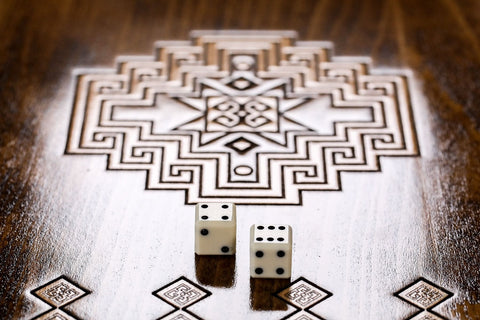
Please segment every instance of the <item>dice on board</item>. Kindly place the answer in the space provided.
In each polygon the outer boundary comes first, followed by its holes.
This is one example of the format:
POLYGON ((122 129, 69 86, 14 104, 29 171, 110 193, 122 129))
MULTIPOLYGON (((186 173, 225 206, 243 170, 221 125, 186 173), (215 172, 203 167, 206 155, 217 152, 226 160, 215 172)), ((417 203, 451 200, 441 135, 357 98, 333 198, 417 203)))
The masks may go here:
POLYGON ((199 255, 231 255, 235 254, 236 248, 236 206, 232 203, 200 203, 196 205, 195 219, 195 253, 199 255))
POLYGON ((292 251, 292 230, 290 226, 286 225, 252 225, 250 232, 250 273, 252 278, 291 278, 292 251))

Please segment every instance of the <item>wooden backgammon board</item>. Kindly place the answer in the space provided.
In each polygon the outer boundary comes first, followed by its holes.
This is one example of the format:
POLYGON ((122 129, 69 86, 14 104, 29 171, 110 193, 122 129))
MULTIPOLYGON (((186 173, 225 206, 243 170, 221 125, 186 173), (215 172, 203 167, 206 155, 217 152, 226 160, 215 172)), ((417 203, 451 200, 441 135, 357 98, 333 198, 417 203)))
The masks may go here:
MULTIPOLYGON (((88 1, 3 1, 0 5, 0 135, 1 183, 0 319, 182 319, 381 319, 480 319, 480 57, 480 3, 471 1, 88 1), (236 254, 195 255, 196 203, 236 204, 236 254), (251 278, 250 226, 291 231, 292 238, 277 237, 292 244, 291 277, 251 278)), ((231 247, 222 246, 222 253, 231 253, 231 247)), ((276 269, 278 274, 289 274, 283 267, 276 269)))

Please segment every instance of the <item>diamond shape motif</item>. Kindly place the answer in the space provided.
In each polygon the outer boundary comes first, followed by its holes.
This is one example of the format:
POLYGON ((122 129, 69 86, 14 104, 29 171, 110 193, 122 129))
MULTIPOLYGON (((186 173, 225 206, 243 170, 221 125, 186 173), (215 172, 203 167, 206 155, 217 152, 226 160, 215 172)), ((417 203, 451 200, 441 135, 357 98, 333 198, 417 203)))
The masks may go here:
POLYGON ((160 319, 165 320, 194 320, 199 319, 199 318, 183 310, 177 310, 165 316, 160 318, 160 319))
POLYGON ((53 311, 49 312, 46 313, 34 318, 34 320, 74 320, 76 319, 72 317, 66 313, 59 309, 54 309, 53 311))
POLYGON ((317 320, 322 319, 322 318, 307 312, 303 310, 301 310, 301 311, 294 314, 283 319, 286 320, 317 320))
POLYGON ((311 282, 303 278, 299 278, 287 288, 277 293, 277 296, 284 300, 288 303, 294 305, 294 306, 303 310, 311 307, 319 303, 327 298, 333 294, 323 289, 311 282))
POLYGON ((63 308, 75 301, 90 293, 90 292, 62 275, 55 279, 31 291, 33 295, 49 305, 51 308, 45 312, 33 318, 37 320, 73 320, 78 319, 68 313, 63 308))
POLYGON ((258 145, 251 141, 243 137, 240 137, 226 144, 225 145, 240 154, 244 154, 258 146, 258 145))
POLYGON ((243 78, 239 78, 231 82, 230 85, 232 87, 239 90, 243 90, 247 89, 251 87, 253 83, 249 80, 243 78))
POLYGON ((51 306, 56 307, 61 307, 71 303, 89 293, 63 276, 62 276, 33 291, 32 290, 32 294, 37 297, 51 306))
POLYGON ((185 308, 201 300, 210 295, 210 292, 200 287, 184 277, 181 277, 164 287, 152 293, 167 303, 179 309, 185 308))
POLYGON ((426 311, 425 311, 418 314, 411 318, 409 319, 412 320, 443 320, 446 319, 430 312, 426 311))
POLYGON ((439 304, 453 295, 453 294, 446 290, 441 288, 433 283, 423 278, 418 280, 396 294, 399 297, 405 301, 420 308, 425 310, 430 309, 434 307, 439 304))
POLYGON ((308 280, 302 277, 300 277, 292 283, 286 288, 276 293, 275 295, 289 304, 295 307, 298 310, 283 318, 285 320, 317 320, 322 318, 308 309, 310 309, 333 294, 331 293, 308 280))

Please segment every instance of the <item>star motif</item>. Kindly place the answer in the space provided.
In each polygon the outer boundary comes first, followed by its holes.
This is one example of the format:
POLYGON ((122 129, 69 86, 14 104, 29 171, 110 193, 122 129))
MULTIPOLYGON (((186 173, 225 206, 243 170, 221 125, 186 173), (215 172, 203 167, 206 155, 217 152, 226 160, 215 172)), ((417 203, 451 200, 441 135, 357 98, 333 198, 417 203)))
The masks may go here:
POLYGON ((313 95, 294 93, 289 78, 263 79, 257 75, 253 66, 245 62, 234 64, 235 68, 230 74, 219 78, 207 77, 198 79, 197 84, 198 92, 194 92, 194 96, 175 96, 174 98, 192 108, 202 112, 201 116, 181 124, 173 130, 196 131, 200 133, 202 145, 206 145, 224 137, 240 132, 249 135, 255 135, 279 145, 286 145, 286 132, 293 131, 313 132, 314 130, 288 117, 287 112, 301 106, 308 101, 314 98, 313 95))

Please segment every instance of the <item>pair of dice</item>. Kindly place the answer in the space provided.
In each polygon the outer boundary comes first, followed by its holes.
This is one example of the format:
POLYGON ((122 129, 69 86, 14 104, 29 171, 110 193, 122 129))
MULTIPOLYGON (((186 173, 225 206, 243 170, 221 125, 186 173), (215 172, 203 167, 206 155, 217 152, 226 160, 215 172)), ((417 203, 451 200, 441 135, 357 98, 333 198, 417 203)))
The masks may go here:
MULTIPOLYGON (((252 278, 290 278, 291 274, 292 248, 292 231, 290 226, 286 225, 252 225, 250 232, 250 274, 252 278)), ((236 251, 236 206, 232 203, 200 203, 196 205, 195 224, 195 253, 198 255, 233 255, 236 251)))

